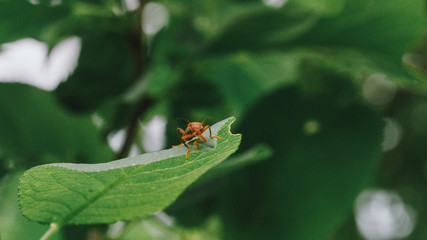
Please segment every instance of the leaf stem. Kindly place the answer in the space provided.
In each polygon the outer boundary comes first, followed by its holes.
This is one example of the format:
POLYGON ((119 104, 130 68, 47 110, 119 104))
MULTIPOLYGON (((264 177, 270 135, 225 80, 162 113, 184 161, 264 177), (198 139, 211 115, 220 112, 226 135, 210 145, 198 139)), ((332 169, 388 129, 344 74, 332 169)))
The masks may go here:
POLYGON ((51 222, 50 227, 44 234, 40 239, 41 240, 46 240, 50 239, 60 228, 62 226, 56 223, 52 223, 51 222))

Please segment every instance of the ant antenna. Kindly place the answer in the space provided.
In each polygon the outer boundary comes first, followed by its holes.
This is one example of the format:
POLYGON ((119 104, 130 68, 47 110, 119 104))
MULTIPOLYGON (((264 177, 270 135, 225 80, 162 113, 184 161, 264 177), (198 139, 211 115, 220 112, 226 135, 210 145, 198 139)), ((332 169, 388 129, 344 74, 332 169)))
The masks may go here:
POLYGON ((201 123, 203 124, 206 119, 209 118, 213 118, 210 116, 208 116, 204 118, 201 123))
POLYGON ((191 121, 185 118, 180 117, 176 119, 179 120, 179 119, 187 121, 189 123, 191 123, 191 121))

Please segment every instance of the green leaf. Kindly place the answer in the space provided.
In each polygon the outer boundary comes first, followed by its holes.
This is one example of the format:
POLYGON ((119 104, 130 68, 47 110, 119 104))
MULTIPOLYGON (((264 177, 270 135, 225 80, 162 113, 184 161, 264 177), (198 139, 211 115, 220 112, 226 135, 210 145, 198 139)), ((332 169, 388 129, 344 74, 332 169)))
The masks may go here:
POLYGON ((223 28, 212 42, 207 51, 211 55, 215 54, 230 53, 243 50, 257 52, 264 52, 273 50, 284 51, 288 55, 297 52, 309 52, 304 57, 309 58, 317 54, 314 60, 318 60, 321 55, 322 60, 337 65, 339 69, 343 67, 342 60, 346 64, 345 68, 364 77, 375 72, 382 72, 391 76, 390 79, 400 83, 411 84, 412 80, 404 68, 401 60, 403 55, 420 40, 426 27, 426 18, 423 0, 414 0, 409 3, 398 0, 387 1, 383 0, 374 2, 366 0, 348 1, 331 0, 317 1, 306 0, 293 3, 281 10, 277 10, 271 14, 266 13, 273 10, 256 11, 252 14, 240 15, 223 28), (316 7, 318 3, 322 8, 316 7), (288 23, 283 25, 282 21, 288 23))
POLYGON ((385 73, 391 80, 412 88, 415 82, 403 66, 402 58, 421 38, 426 28, 426 17, 423 0, 416 0, 409 2, 397 0, 388 1, 384 0, 378 1, 359 0, 357 1, 347 1, 341 14, 334 17, 320 19, 313 29, 291 42, 282 46, 295 47, 309 53, 306 57, 314 56, 314 60, 318 60, 332 64, 345 71, 357 74, 360 79, 364 79, 370 74, 378 72, 385 73))
POLYGON ((414 0, 409 2, 398 0, 383 0, 377 1, 361 0, 353 1, 347 0, 344 9, 341 14, 333 18, 323 18, 306 34, 295 40, 291 45, 303 46, 305 45, 312 46, 333 47, 344 48, 344 47, 371 51, 393 57, 395 61, 400 61, 403 54, 421 38, 426 27, 426 17, 423 0, 414 0))
POLYGON ((234 114, 242 114, 262 97, 278 88, 293 84, 297 79, 299 72, 299 64, 301 58, 292 53, 289 54, 285 53, 275 52, 261 54, 241 53, 230 55, 208 58, 197 63, 197 70, 207 79, 221 89, 227 101, 227 107, 233 109, 234 114))
POLYGON ((308 48, 304 49, 300 49, 296 50, 296 58, 307 60, 314 64, 318 64, 327 67, 336 69, 339 72, 345 72, 352 76, 352 78, 359 82, 363 82, 366 78, 375 73, 383 73, 386 75, 387 79, 407 88, 421 91, 425 91, 425 87, 421 86, 417 80, 405 69, 400 61, 393 61, 389 56, 378 54, 374 52, 351 49, 328 48, 308 48))
POLYGON ((241 50, 263 50, 281 45, 298 37, 310 29, 316 22, 318 18, 313 14, 307 11, 292 7, 285 7, 284 9, 276 10, 267 8, 257 9, 253 11, 238 15, 227 24, 212 40, 207 48, 206 53, 215 54, 226 53, 241 50))
POLYGON ((212 126, 212 133, 222 137, 222 140, 211 139, 203 145, 202 151, 191 150, 189 159, 185 159, 186 147, 182 147, 155 152, 102 164, 69 164, 63 163, 44 165, 33 168, 24 173, 21 179, 19 190, 19 200, 22 214, 31 220, 46 223, 54 222, 61 225, 69 223, 78 224, 103 223, 110 223, 122 220, 127 220, 146 216, 165 208, 173 202, 183 191, 189 185, 205 172, 222 161, 238 149, 242 135, 230 133, 230 126, 235 119, 228 118, 212 126))
POLYGON ((250 148, 256 142, 266 142, 274 149, 274 157, 269 161, 264 161, 231 176, 227 189, 223 194, 222 214, 228 239, 278 239, 311 240, 323 239, 334 230, 349 211, 358 193, 364 188, 371 177, 380 158, 383 124, 379 115, 362 104, 351 82, 339 75, 314 71, 318 75, 317 79, 308 79, 304 86, 281 89, 264 99, 248 112, 239 129, 246 135, 242 150, 250 148))
POLYGON ((81 162, 103 162, 112 158, 113 154, 107 144, 101 141, 99 130, 95 126, 90 115, 84 115, 76 116, 66 111, 58 104, 50 93, 27 85, 12 83, 0 83, 0 151, 12 157, 30 159, 32 160, 31 167, 38 162, 36 161, 46 157, 51 157, 55 159, 62 158, 62 161, 77 160, 81 162))

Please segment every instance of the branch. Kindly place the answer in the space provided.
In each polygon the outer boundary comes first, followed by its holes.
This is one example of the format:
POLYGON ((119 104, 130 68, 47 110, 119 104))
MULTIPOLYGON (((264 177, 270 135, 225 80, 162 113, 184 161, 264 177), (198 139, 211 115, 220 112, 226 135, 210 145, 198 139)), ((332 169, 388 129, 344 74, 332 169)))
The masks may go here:
POLYGON ((141 99, 137 108, 134 114, 131 119, 127 129, 126 132, 126 138, 122 148, 118 154, 116 155, 116 159, 120 159, 126 157, 128 154, 131 148, 134 138, 136 134, 136 129, 140 116, 144 114, 146 111, 152 104, 153 100, 149 98, 146 97, 141 99))
MULTIPOLYGON (((146 69, 147 61, 147 49, 146 44, 142 30, 142 12, 144 7, 147 2, 146 0, 140 0, 140 5, 138 10, 138 19, 136 25, 130 33, 130 43, 134 56, 135 69, 133 78, 135 82, 142 77, 146 69)), ((126 131, 126 138, 121 150, 120 150, 115 159, 120 159, 126 157, 128 154, 132 145, 136 132, 138 120, 146 111, 152 103, 151 99, 147 97, 143 97, 140 101, 134 113, 131 118, 126 131)))

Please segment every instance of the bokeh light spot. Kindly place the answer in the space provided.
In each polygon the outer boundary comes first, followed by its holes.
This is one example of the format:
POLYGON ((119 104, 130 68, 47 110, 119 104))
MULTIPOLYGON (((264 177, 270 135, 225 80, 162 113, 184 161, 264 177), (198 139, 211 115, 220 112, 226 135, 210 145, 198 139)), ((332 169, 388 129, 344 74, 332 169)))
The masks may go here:
POLYGON ((289 0, 263 0, 263 3, 268 6, 274 8, 280 8, 284 6, 288 1, 289 0))
POLYGON ((157 115, 156 114, 149 122, 143 126, 142 125, 143 131, 142 141, 143 149, 147 152, 151 152, 158 151, 162 149, 164 149, 166 141, 166 128, 167 120, 163 116, 157 115))
POLYGON ((303 126, 304 132, 308 135, 312 135, 320 131, 321 126, 320 122, 314 119, 310 119, 305 122, 303 126))
POLYGON ((146 4, 143 10, 142 23, 144 33, 148 35, 154 35, 160 31, 163 27, 167 26, 167 25, 169 21, 169 14, 167 10, 162 4, 150 2, 146 4))
POLYGON ((364 83, 362 90, 364 98, 369 102, 375 105, 382 106, 387 104, 394 98, 397 88, 396 84, 387 79, 386 75, 381 73, 374 73, 367 78, 364 83))
POLYGON ((410 235, 414 227, 414 216, 412 209, 404 203, 398 194, 394 192, 382 190, 366 190, 359 195, 356 201, 355 208, 356 221, 359 232, 366 240, 388 240, 406 237, 410 235))

